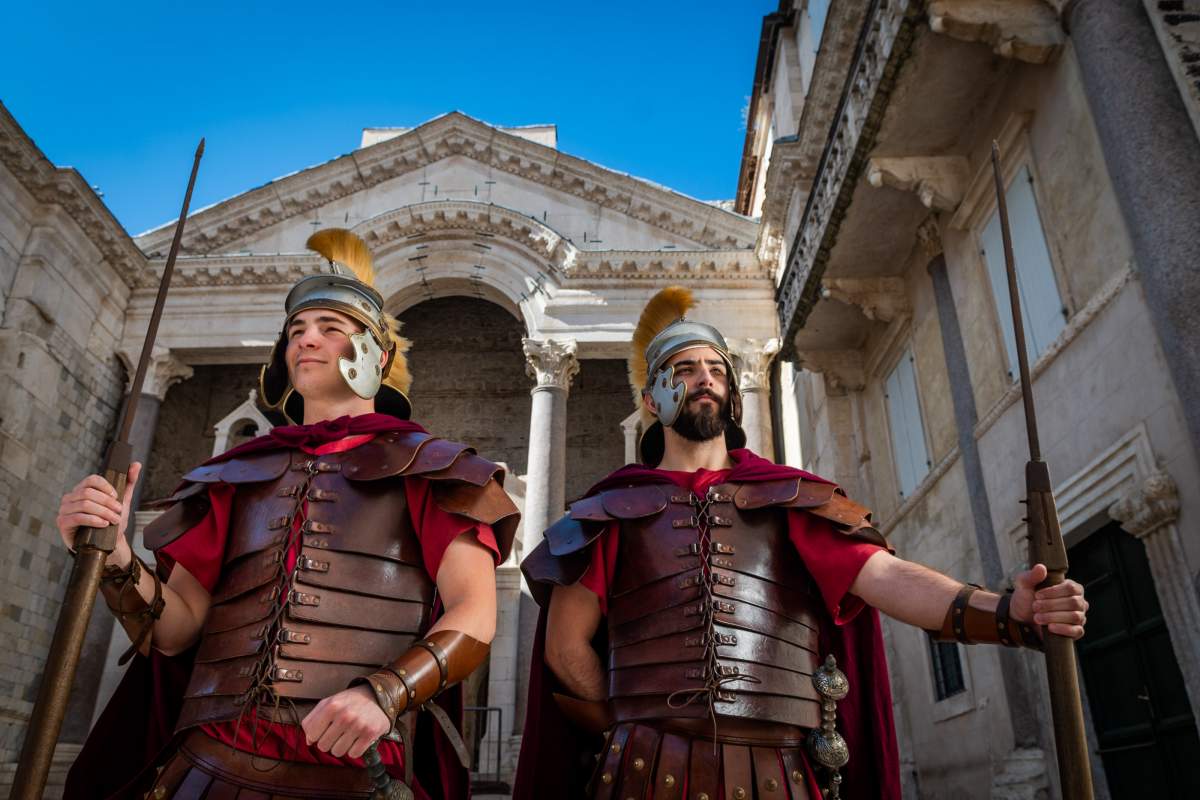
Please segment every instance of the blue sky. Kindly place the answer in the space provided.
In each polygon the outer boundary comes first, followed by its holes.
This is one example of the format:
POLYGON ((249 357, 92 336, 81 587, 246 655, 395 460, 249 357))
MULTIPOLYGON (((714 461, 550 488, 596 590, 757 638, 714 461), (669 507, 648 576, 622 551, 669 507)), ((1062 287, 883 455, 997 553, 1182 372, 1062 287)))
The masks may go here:
POLYGON ((208 142, 192 208, 204 206, 355 149, 363 127, 412 126, 454 109, 497 125, 558 124, 559 149, 706 200, 733 197, 744 135, 743 113, 751 88, 762 16, 778 8, 778 0, 733 0, 705 2, 468 2, 455 3, 192 3, 86 3, 26 2, 6 8, 7 41, 0 51, 0 99, 53 163, 79 168, 131 234, 139 233, 176 216, 194 145, 203 134, 208 142))

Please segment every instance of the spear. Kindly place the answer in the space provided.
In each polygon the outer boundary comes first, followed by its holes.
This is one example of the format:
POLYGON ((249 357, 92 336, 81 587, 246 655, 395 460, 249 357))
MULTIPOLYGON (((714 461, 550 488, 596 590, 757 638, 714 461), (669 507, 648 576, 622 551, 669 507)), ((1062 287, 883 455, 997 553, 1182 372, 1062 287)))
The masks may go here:
MULTIPOLYGON (((1047 464, 1042 460, 1020 304, 1004 185, 1000 168, 998 143, 993 141, 992 158, 1018 361, 1030 455, 1026 465, 1027 523, 1030 562, 1046 564, 1048 575, 1038 588, 1043 589, 1063 582, 1068 568, 1068 561, 1047 464)), ((1074 644, 1071 639, 1053 634, 1043 627, 1047 675, 1062 796, 1065 800, 1092 800, 1093 789, 1077 673, 1074 644)))
MULTIPOLYGON (((80 528, 75 538, 76 555, 23 746, 10 800, 38 800, 42 797, 56 742, 59 734, 106 559, 115 547, 119 530, 115 524, 102 529, 80 528)), ((121 498, 125 491, 132 454, 129 440, 137 403, 132 401, 140 395, 172 275, 205 142, 202 137, 196 150, 184 199, 141 354, 127 400, 122 411, 117 435, 107 452, 104 465, 104 476, 121 498)))

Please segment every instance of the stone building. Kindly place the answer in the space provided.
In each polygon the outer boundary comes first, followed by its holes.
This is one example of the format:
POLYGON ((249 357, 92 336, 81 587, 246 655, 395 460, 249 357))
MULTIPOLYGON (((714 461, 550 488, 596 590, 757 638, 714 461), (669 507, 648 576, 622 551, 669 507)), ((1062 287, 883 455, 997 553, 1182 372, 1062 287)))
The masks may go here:
MULTIPOLYGON (((571 497, 631 458, 637 429, 624 363, 634 322, 656 290, 676 282, 692 287, 700 302, 695 316, 738 334, 749 438, 760 449, 772 449, 768 365, 778 343, 772 278, 756 257, 757 223, 746 217, 558 151, 554 126, 500 129, 454 112, 412 129, 367 129, 357 150, 195 212, 188 223, 132 439, 136 457, 148 463, 141 500, 164 496, 186 468, 266 428, 252 398, 258 370, 281 326, 284 293, 299 277, 320 269, 319 257, 303 250, 308 235, 324 226, 351 227, 375 254, 378 287, 411 340, 414 417, 439 435, 468 442, 509 469, 506 487, 525 512, 517 552, 499 571, 500 619, 487 676, 470 687, 472 704, 493 708, 480 749, 481 771, 511 778, 520 736, 534 610, 516 565, 571 497)), ((59 495, 98 466, 114 427, 127 376, 139 354, 174 225, 130 238, 76 172, 51 165, 6 110, 0 109, 0 539, 7 554, 0 600, 0 780, 11 779, 70 566, 53 526, 59 495)), ((56 765, 69 762, 120 674, 114 662, 126 643, 101 605, 94 617, 56 765)), ((138 512, 139 530, 153 512, 138 512)))
MULTIPOLYGON (((974 582, 1003 588, 1026 561, 1023 464, 1028 456, 990 155, 998 140, 1027 329, 1043 454, 1052 471, 1074 578, 1086 584, 1092 604, 1088 634, 1078 648, 1097 797, 1194 796, 1200 791, 1200 607, 1196 595, 1200 560, 1200 260, 1200 9, 1194 2, 959 0, 820 3, 785 0, 764 20, 735 209, 761 220, 755 252, 775 279, 782 345, 776 375, 780 458, 833 478, 873 509, 900 555, 974 582)), ((1059 792, 1042 662, 1034 653, 933 644, 918 630, 890 622, 885 626, 907 797, 1041 797, 1059 792)))

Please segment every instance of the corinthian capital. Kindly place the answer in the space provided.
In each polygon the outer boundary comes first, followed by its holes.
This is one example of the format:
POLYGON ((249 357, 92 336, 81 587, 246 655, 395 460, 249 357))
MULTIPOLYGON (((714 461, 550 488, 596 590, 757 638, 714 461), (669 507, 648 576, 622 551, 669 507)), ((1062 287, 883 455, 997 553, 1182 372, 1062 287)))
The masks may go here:
POLYGON ((526 373, 536 380, 536 388, 547 387, 568 390, 572 380, 579 370, 579 363, 577 357, 577 342, 573 339, 536 339, 524 338, 523 343, 523 350, 526 357, 526 373))
POLYGON ((1177 487, 1170 475, 1162 469, 1148 476, 1141 486, 1133 489, 1109 507, 1108 514, 1120 523, 1123 529, 1138 538, 1145 537, 1178 519, 1180 504, 1177 487))
POLYGON ((738 387, 741 391, 769 390, 770 376, 770 364, 780 349, 781 343, 778 338, 763 339, 751 338, 727 340, 736 363, 738 387))
MULTIPOLYGON (((162 401, 170 387, 191 377, 194 373, 192 368, 175 357, 169 349, 156 347, 152 352, 147 368, 141 393, 155 396, 162 401)), ((127 370, 126 392, 131 389, 140 353, 133 354, 121 350, 117 355, 127 370)))

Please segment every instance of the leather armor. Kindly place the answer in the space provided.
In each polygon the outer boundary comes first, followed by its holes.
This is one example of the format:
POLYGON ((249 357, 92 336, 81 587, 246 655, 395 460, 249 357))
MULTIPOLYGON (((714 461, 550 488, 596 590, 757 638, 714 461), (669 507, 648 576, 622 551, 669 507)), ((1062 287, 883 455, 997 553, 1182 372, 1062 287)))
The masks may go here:
POLYGON ((195 524, 207 511, 207 486, 220 481, 236 485, 223 564, 204 627, 177 729, 235 719, 250 705, 259 706, 259 715, 296 723, 320 700, 342 690, 403 653, 429 629, 436 587, 425 570, 420 543, 412 524, 402 483, 406 475, 431 479, 433 499, 442 509, 491 525, 505 558, 517 523, 517 510, 500 486, 502 470, 461 445, 418 433, 389 433, 349 451, 317 456, 286 450, 250 455, 200 467, 187 474, 170 508, 146 530, 146 543, 153 549, 161 548, 195 524), (287 569, 287 554, 295 537, 301 537, 294 568, 287 569), (303 524, 293 533, 295 518, 303 514, 303 524))
POLYGON ((821 621, 828 618, 813 580, 790 539, 785 508, 803 508, 829 520, 843 533, 886 547, 886 540, 870 526, 867 510, 843 497, 834 485, 796 478, 778 481, 715 485, 701 497, 674 485, 652 484, 604 491, 572 504, 567 515, 547 531, 545 544, 524 565, 531 584, 555 584, 574 584, 588 567, 590 546, 612 520, 621 522, 616 564, 607 599, 609 706, 617 723, 645 720, 697 721, 737 730, 738 720, 809 729, 819 726, 821 706, 811 678, 821 662, 817 652, 821 621))

